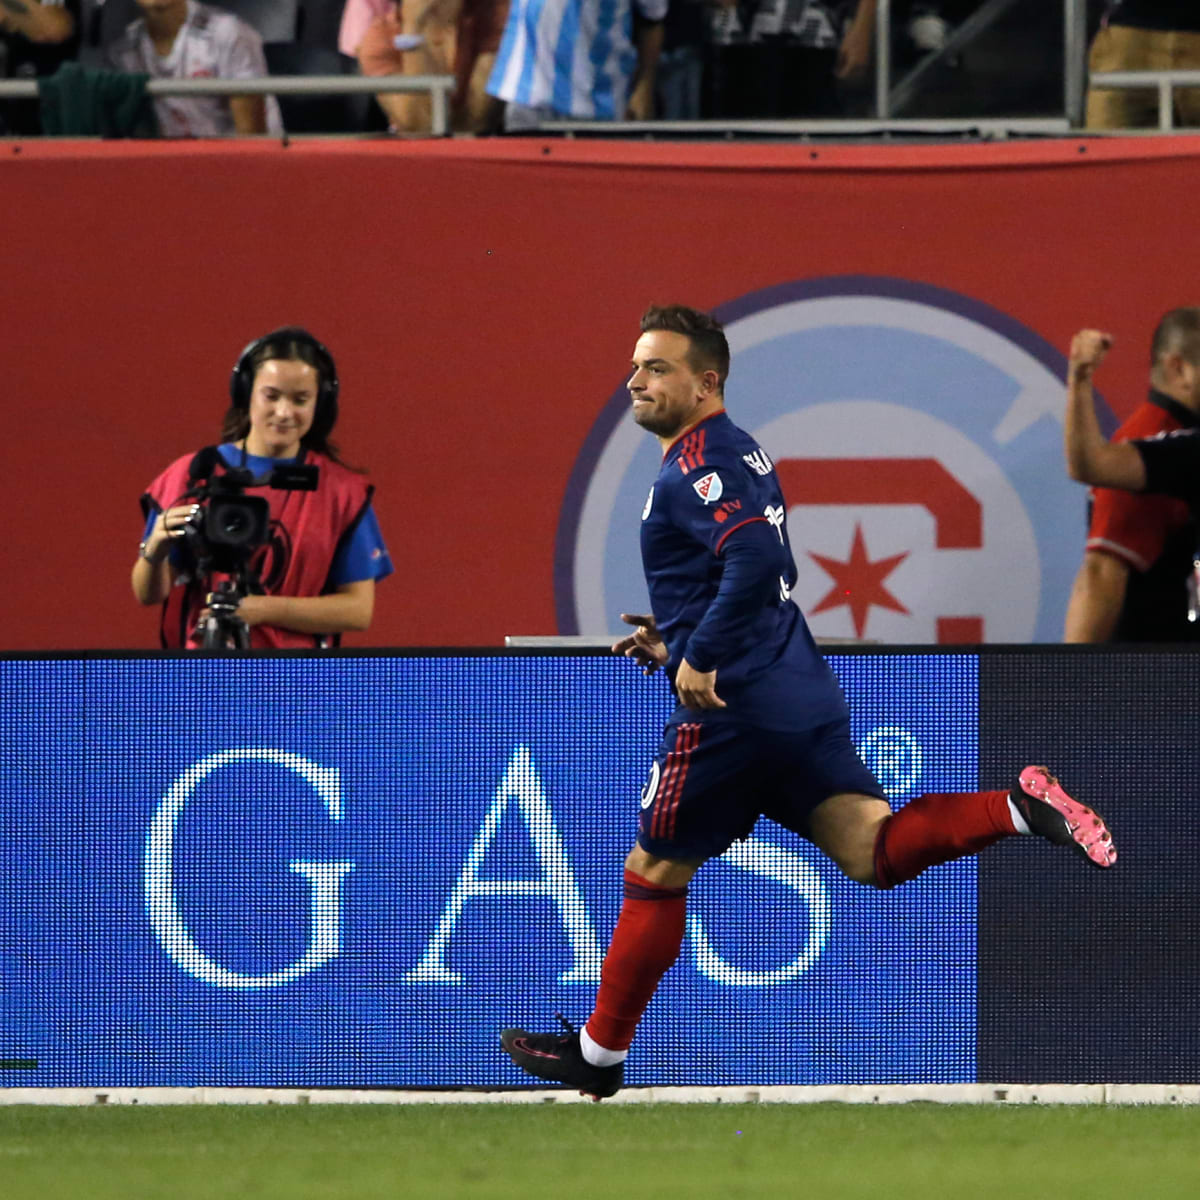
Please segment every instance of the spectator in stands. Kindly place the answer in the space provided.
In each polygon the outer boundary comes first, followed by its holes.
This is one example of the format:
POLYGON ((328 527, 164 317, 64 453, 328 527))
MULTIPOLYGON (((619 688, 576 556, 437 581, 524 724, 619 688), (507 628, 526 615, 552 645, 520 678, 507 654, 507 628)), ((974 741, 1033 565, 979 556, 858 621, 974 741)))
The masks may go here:
POLYGON ((505 127, 511 131, 532 130, 546 119, 650 119, 653 115, 657 67, 662 48, 667 0, 512 0, 496 62, 488 83, 488 93, 506 102, 505 127))
MULTIPOLYGON (((3 0, 0 4, 0 77, 31 81, 38 77, 53 74, 61 63, 74 57, 78 41, 81 0, 3 0)), ((37 100, 0 101, 0 134, 19 135, 35 135, 41 132, 37 100)))
POLYGON ((663 120, 696 120, 703 117, 703 86, 706 51, 709 39, 710 9, 714 0, 670 0, 664 23, 663 42, 656 73, 654 115, 663 120))
POLYGON ((734 118, 832 117, 842 114, 841 85, 858 83, 866 77, 872 54, 877 0, 853 0, 849 3, 837 3, 832 0, 755 0, 746 6, 727 0, 714 10, 712 38, 714 44, 711 76, 712 116, 734 118))
POLYGON ((359 46, 367 29, 371 22, 389 14, 397 6, 390 0, 345 0, 339 28, 338 43, 338 50, 349 57, 356 58, 359 46))
MULTIPOLYGON (((355 53, 365 76, 453 74, 457 82, 451 98, 451 122, 456 130, 479 133, 492 131, 499 123, 500 107, 485 89, 499 47, 509 0, 411 0, 385 5, 386 11, 369 22, 359 38, 355 53)), ((431 127, 431 98, 427 92, 409 93, 381 93, 376 97, 394 129, 403 132, 427 132, 431 127)), ((352 13, 348 3, 343 23, 344 45, 356 36, 356 23, 346 24, 352 13)), ((363 9, 374 0, 362 0, 363 9)))
MULTIPOLYGON (((1200 5, 1193 0, 1113 0, 1093 41, 1089 58, 1089 70, 1094 73, 1123 70, 1192 70, 1200 68, 1200 5)), ((1156 91, 1088 88, 1086 123, 1092 129, 1118 129, 1157 126, 1158 102, 1156 91)), ((1200 125, 1200 89, 1174 89, 1175 120, 1182 125, 1200 125)))
MULTIPOLYGON (((144 72, 154 79, 247 79, 265 77, 268 73, 259 33, 233 15, 191 0, 136 0, 143 15, 129 25, 124 34, 106 49, 109 66, 128 72, 144 72)), ((276 99, 270 96, 238 96, 230 97, 180 96, 155 98, 155 108, 162 135, 172 137, 206 137, 228 134, 283 133, 283 127, 276 99)))

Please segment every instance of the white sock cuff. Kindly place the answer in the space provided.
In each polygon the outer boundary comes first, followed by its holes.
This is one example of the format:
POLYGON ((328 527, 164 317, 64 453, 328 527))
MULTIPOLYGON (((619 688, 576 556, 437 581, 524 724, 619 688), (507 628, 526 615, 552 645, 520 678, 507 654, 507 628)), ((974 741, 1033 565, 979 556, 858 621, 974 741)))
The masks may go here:
POLYGON ((581 1051, 585 1060, 593 1066, 602 1067, 612 1066, 624 1061, 628 1054, 627 1050, 610 1050, 600 1046, 590 1036, 585 1025, 580 1034, 580 1041, 581 1051))
POLYGON ((1007 800, 1009 811, 1015 827, 1018 834, 1028 835, 1033 833, 1016 805, 1010 795, 1007 800))

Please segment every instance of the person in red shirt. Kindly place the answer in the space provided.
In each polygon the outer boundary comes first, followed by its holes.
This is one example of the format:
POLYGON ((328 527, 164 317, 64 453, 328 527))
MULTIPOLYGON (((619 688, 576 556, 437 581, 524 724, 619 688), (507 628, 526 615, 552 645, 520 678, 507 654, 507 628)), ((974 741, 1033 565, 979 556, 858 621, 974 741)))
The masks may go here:
MULTIPOLYGON (((1187 502, 1159 494, 1136 494, 1098 486, 1092 490, 1091 517, 1083 562, 1077 575, 1067 609, 1064 640, 1068 642, 1172 642, 1200 640, 1200 628, 1188 618, 1188 587, 1198 532, 1187 502)), ((1183 307, 1167 312, 1160 321, 1152 340, 1149 396, 1117 430, 1115 442, 1149 438, 1200 425, 1200 307, 1183 307)), ((1091 413, 1091 378, 1111 339, 1103 345, 1084 330, 1073 342, 1068 390, 1083 389, 1091 413)), ((1068 401, 1067 434, 1078 432, 1071 413, 1078 410, 1068 401)), ((1073 477, 1086 482, 1109 482, 1073 472, 1073 477)), ((1073 450, 1068 436, 1068 461, 1073 450)))

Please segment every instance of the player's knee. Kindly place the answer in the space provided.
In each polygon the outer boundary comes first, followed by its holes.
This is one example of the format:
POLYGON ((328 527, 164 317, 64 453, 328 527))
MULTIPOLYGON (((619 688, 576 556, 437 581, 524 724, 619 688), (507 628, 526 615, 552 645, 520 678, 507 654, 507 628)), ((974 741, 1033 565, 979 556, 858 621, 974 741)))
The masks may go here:
POLYGON ((839 795, 828 800, 815 810, 810 820, 810 836, 812 841, 829 856, 848 879, 867 886, 877 886, 875 854, 878 837, 891 812, 886 801, 863 795, 839 795))
POLYGON ((650 854, 639 845, 635 845, 627 857, 624 865, 627 870, 647 881, 660 887, 686 887, 701 863, 667 859, 650 854))
POLYGON ((880 887, 875 864, 874 853, 866 856, 858 855, 842 858, 835 858, 835 862, 843 874, 853 882, 872 887, 880 887))

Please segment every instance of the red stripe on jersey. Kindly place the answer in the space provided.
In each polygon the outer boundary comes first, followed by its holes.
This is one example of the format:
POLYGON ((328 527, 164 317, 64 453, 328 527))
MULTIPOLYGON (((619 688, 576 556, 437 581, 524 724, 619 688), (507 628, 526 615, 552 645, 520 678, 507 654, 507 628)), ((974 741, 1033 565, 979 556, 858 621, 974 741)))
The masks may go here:
POLYGON ((719 554, 724 543, 731 533, 749 523, 767 520, 762 516, 753 516, 747 518, 724 531, 716 544, 714 552, 719 554))
POLYGON ((708 421, 725 413, 723 406, 716 411, 710 413, 689 430, 673 439, 663 450, 663 459, 665 459, 681 439, 689 437, 708 421))
POLYGON ((678 464, 681 470, 682 474, 687 475, 691 469, 690 456, 695 444, 696 436, 695 432, 689 432, 684 437, 680 449, 680 456, 678 460, 678 464))
POLYGON ((652 810, 650 837, 655 838, 660 837, 661 818, 665 805, 674 786, 681 756, 679 745, 679 737, 677 732, 676 744, 666 755, 665 767, 652 810))
POLYGON ((669 839, 674 836, 677 820, 679 803, 690 763, 691 756, 698 743, 700 728, 699 724, 689 723, 680 726, 675 748, 679 750, 682 742, 681 756, 671 794, 665 797, 662 811, 656 815, 659 819, 659 826, 662 831, 658 836, 669 839))
POLYGON ((690 471, 706 464, 703 452, 705 447, 707 430, 702 427, 686 435, 681 447, 681 455, 679 461, 682 473, 686 476, 690 471))
POLYGON ((661 786, 655 802, 651 827, 651 837, 656 839, 662 836, 665 825, 665 814, 670 807, 671 801, 680 786, 687 767, 686 731, 690 726, 681 724, 677 730, 675 745, 668 753, 661 786))

